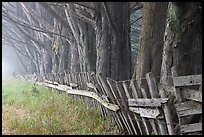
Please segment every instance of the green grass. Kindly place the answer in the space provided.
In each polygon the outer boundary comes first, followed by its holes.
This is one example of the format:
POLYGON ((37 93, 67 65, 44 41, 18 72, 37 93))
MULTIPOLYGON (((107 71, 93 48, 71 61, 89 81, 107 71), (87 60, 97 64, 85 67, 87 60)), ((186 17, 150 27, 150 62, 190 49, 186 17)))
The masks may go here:
POLYGON ((8 80, 2 82, 2 116, 4 125, 11 130, 15 131, 15 134, 67 134, 71 135, 76 134, 80 135, 101 134, 118 134, 119 132, 116 126, 112 123, 110 118, 105 119, 100 116, 99 112, 93 109, 88 109, 84 104, 79 101, 72 102, 69 96, 55 92, 49 91, 49 89, 45 87, 41 86, 33 86, 33 83, 14 80, 8 80))

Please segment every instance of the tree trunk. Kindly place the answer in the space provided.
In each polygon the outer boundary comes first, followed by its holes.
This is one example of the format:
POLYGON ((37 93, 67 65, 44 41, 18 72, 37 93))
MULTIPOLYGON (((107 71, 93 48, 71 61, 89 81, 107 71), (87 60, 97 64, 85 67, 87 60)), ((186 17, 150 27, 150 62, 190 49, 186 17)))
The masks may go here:
POLYGON ((109 77, 111 76, 110 67, 110 37, 109 33, 108 21, 104 13, 104 11, 101 6, 100 3, 96 3, 96 7, 95 9, 97 10, 96 15, 96 25, 95 29, 96 35, 96 48, 97 52, 96 69, 96 74, 102 73, 104 76, 109 77))
MULTIPOLYGON (((142 87, 146 88, 146 81, 143 79, 140 78, 144 78, 146 73, 151 72, 156 76, 160 75, 161 64, 162 60, 162 51, 164 42, 163 41, 164 34, 166 21, 168 3, 166 2, 145 2, 143 6, 142 23, 139 46, 140 44, 140 47, 139 52, 136 63, 136 78, 140 87, 142 87)), ((156 77, 157 82, 159 81, 159 77, 156 77)))
POLYGON ((109 77, 115 80, 121 80, 128 79, 130 78, 131 68, 131 58, 130 39, 129 35, 130 29, 126 27, 128 26, 129 28, 130 18, 130 14, 128 10, 129 8, 129 3, 122 3, 120 2, 114 3, 110 2, 112 3, 97 3, 96 5, 97 13, 98 13, 96 17, 96 47, 97 51, 96 72, 97 74, 102 73, 104 76, 109 77))
POLYGON ((161 71, 162 77, 160 82, 163 84, 168 84, 166 85, 172 86, 172 82, 171 78, 165 76, 171 76, 171 67, 175 65, 178 76, 179 75, 202 74, 202 21, 202 17, 201 4, 199 7, 199 3, 193 2, 190 3, 186 2, 182 2, 180 3, 170 3, 169 5, 169 9, 167 26, 165 36, 165 44, 163 52, 163 56, 162 67, 161 71))
POLYGON ((130 35, 130 13, 128 9, 129 9, 129 2, 123 3, 125 2, 111 2, 110 5, 111 10, 112 20, 116 27, 116 31, 115 34, 112 26, 111 29, 112 27, 111 35, 112 33, 111 46, 111 54, 111 78, 115 79, 116 80, 121 80, 130 79, 131 71, 131 54, 130 35))
POLYGON ((176 66, 176 70, 178 75, 184 75, 197 74, 202 73, 202 44, 202 8, 201 8, 194 2, 188 3, 190 2, 183 2, 179 3, 173 3, 173 7, 175 11, 176 19, 173 25, 177 27, 172 30, 175 34, 175 41, 173 50, 174 62, 174 66, 176 66))

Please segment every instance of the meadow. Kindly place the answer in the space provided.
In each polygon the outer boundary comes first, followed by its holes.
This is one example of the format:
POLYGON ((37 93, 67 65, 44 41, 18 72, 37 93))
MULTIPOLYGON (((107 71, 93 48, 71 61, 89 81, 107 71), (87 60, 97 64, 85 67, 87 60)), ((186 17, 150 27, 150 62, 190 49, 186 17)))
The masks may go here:
POLYGON ((99 112, 92 108, 87 108, 85 104, 80 101, 73 101, 69 95, 65 94, 60 94, 57 92, 46 87, 33 85, 35 83, 25 81, 15 80, 4 80, 2 83, 2 130, 3 134, 13 134, 20 135, 18 134, 29 135, 98 135, 115 134, 119 134, 117 127, 113 123, 110 118, 105 118, 101 117, 99 112))

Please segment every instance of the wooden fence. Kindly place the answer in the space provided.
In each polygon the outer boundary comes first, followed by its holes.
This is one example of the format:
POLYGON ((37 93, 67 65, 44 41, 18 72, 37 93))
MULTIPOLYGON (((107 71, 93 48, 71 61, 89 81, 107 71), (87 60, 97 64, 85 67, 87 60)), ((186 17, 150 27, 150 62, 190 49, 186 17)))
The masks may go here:
MULTIPOLYGON (((184 133, 182 129, 180 116, 178 114, 178 105, 174 103, 178 100, 177 96, 173 96, 172 94, 166 95, 166 90, 164 87, 157 85, 156 81, 151 72, 146 74, 146 80, 149 90, 144 90, 143 88, 139 88, 135 80, 117 81, 105 77, 101 75, 95 76, 95 74, 90 72, 78 73, 71 73, 66 72, 58 74, 46 74, 43 78, 38 76, 36 84, 40 85, 44 85, 48 87, 56 89, 60 91, 65 92, 75 100, 80 100, 88 106, 86 107, 93 107, 99 111, 103 117, 110 116, 120 129, 124 131, 124 133, 138 135, 171 135, 180 134, 184 133)), ((176 78, 174 78, 174 84, 176 84, 176 78)), ((170 88, 175 90, 177 85, 175 85, 175 88, 170 88)), ((202 107, 202 100, 201 105, 202 107)), ((202 108, 201 113, 202 115, 202 108)), ((202 91, 201 94, 202 97, 202 91)))

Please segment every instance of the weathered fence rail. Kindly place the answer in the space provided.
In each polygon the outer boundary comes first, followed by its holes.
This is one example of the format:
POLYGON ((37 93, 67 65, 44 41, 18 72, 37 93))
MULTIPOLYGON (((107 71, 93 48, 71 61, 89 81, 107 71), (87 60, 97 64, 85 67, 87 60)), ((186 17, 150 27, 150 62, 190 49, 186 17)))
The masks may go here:
POLYGON ((80 100, 88 106, 86 107, 94 107, 100 112, 103 117, 111 116, 114 121, 118 126, 122 130, 129 134, 144 135, 149 135, 153 134, 160 135, 172 135, 198 131, 202 131, 202 122, 200 121, 191 125, 187 124, 183 124, 181 121, 182 117, 189 115, 202 114, 202 92, 202 85, 196 93, 194 90, 188 89, 185 90, 186 94, 178 90, 178 87, 182 86, 191 85, 201 85, 202 81, 201 76, 195 76, 173 77, 174 87, 169 89, 174 89, 175 97, 171 94, 167 96, 164 87, 158 85, 151 72, 146 74, 146 81, 148 86, 148 90, 138 87, 136 80, 116 81, 105 77, 101 75, 95 76, 95 74, 90 72, 78 73, 71 73, 65 72, 60 74, 46 74, 43 78, 39 76, 36 80, 36 84, 40 85, 44 85, 50 88, 53 88, 60 91, 64 91, 71 96, 75 100, 80 100), (189 101, 183 103, 181 97, 187 100, 191 99, 190 105, 192 105, 194 101, 194 107, 189 107, 189 101), (175 105, 175 100, 177 102, 175 105))

